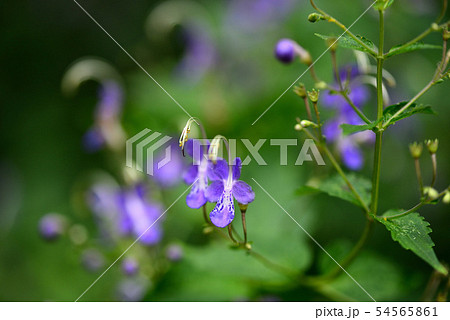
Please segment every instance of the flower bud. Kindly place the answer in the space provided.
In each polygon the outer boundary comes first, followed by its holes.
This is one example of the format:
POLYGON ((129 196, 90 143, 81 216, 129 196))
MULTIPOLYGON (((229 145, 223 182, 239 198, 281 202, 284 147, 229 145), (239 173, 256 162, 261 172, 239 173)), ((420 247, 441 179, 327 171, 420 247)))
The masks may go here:
POLYGON ((305 128, 311 126, 316 127, 318 126, 314 123, 308 120, 302 120, 300 123, 301 127, 305 128))
POLYGON ((300 131, 304 128, 300 125, 302 124, 297 123, 294 127, 294 128, 296 131, 300 131))
POLYGON ((448 189, 445 193, 445 194, 442 201, 444 202, 442 203, 449 204, 450 204, 450 192, 448 189))
POLYGON ((294 41, 290 39, 281 39, 276 45, 274 51, 275 57, 281 62, 287 64, 291 63, 297 55, 303 64, 309 65, 312 63, 312 59, 308 51, 307 51, 302 47, 294 41))
POLYGON ((439 25, 438 24, 434 22, 433 24, 432 22, 431 29, 434 31, 439 31, 440 29, 439 25))
POLYGON ((420 157, 421 155, 423 150, 423 146, 422 143, 421 143, 414 142, 409 145, 409 149, 412 157, 415 159, 421 158, 420 157))
POLYGON ((433 139, 435 140, 427 140, 425 141, 425 145, 426 145, 428 150, 430 153, 431 154, 435 154, 437 152, 438 148, 438 139, 433 139))
POLYGON ((299 83, 299 86, 295 86, 294 89, 294 93, 298 95, 298 96, 302 98, 306 98, 307 96, 306 88, 305 87, 303 83, 299 83))
POLYGON ((315 12, 310 14, 309 13, 308 20, 309 22, 314 23, 318 21, 323 20, 325 19, 323 15, 315 12))
POLYGON ((66 220, 62 215, 54 213, 49 213, 51 214, 47 214, 40 219, 38 228, 40 234, 45 240, 50 241, 58 239, 65 231, 66 227, 66 220))
POLYGON ((428 196, 431 200, 434 200, 438 198, 439 196, 439 194, 437 190, 431 187, 425 187, 424 190, 424 194, 428 196))
POLYGON ((138 272, 139 268, 139 264, 137 260, 136 259, 131 257, 126 257, 122 262, 121 268, 123 273, 128 276, 130 276, 134 275, 138 272))
POLYGON ((312 91, 308 91, 308 95, 309 99, 314 103, 317 103, 319 99, 319 91, 315 89, 310 90, 312 91))

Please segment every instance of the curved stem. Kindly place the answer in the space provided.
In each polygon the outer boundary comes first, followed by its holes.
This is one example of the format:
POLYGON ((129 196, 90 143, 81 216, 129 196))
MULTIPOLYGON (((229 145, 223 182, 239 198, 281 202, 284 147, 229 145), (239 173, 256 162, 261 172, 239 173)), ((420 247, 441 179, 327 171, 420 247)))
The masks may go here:
POLYGON ((316 137, 312 135, 310 131, 306 128, 301 129, 312 139, 318 144, 318 145, 325 153, 335 169, 338 173, 343 179, 347 185, 349 189, 353 194, 364 210, 367 214, 371 211, 370 210, 354 187, 353 185, 348 179, 345 173, 338 163, 325 143, 320 142, 316 137))
POLYGON ((365 227, 358 241, 350 252, 340 263, 341 267, 337 266, 331 271, 329 273, 322 276, 318 276, 316 280, 327 282, 337 277, 343 271, 342 268, 346 268, 356 257, 364 246, 373 228, 373 219, 368 216, 365 227))
POLYGON ((372 122, 364 115, 364 114, 353 102, 350 98, 347 92, 342 83, 337 64, 336 54, 336 50, 331 50, 332 63, 335 76, 337 80, 339 87, 340 88, 339 93, 347 102, 357 114, 364 122, 368 124, 372 122))
POLYGON ((347 27, 340 22, 338 20, 331 16, 321 9, 317 7, 313 0, 309 0, 314 9, 316 10, 324 16, 326 20, 335 24, 345 31, 349 36, 368 51, 368 53, 374 57, 376 57, 377 53, 371 48, 368 46, 350 31, 349 31, 347 27))
POLYGON ((386 217, 382 217, 386 220, 394 219, 397 218, 408 215, 409 214, 413 212, 421 207, 427 203, 425 202, 420 202, 420 203, 409 209, 401 213, 392 216, 386 217))
POLYGON ((446 63, 447 45, 447 41, 444 41, 443 46, 442 60, 441 61, 433 76, 432 80, 415 96, 404 106, 399 110, 392 116, 382 125, 382 129, 384 129, 388 127, 391 121, 401 114, 402 113, 424 94, 434 85, 435 85, 437 80, 441 77, 443 72, 446 67, 446 63))

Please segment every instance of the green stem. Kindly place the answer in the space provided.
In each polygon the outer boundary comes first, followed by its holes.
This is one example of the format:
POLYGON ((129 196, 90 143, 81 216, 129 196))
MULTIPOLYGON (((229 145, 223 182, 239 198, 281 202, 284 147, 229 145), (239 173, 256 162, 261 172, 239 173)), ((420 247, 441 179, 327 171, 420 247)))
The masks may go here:
POLYGON ((353 102, 348 95, 347 91, 344 87, 339 73, 336 56, 336 52, 335 50, 331 50, 332 63, 335 76, 337 80, 340 89, 339 93, 349 104, 352 108, 364 122, 368 124, 372 122, 364 115, 364 114, 353 102))
POLYGON ((336 19, 328 14, 324 11, 317 7, 313 0, 309 0, 314 9, 316 10, 323 15, 328 22, 331 22, 335 24, 345 31, 349 36, 363 47, 368 51, 368 53, 374 57, 376 57, 377 53, 371 48, 368 46, 360 39, 356 36, 350 31, 349 32, 348 28, 336 19))
POLYGON ((419 184, 421 198, 423 195, 423 182, 420 165, 420 161, 419 158, 416 158, 414 159, 415 165, 416 176, 419 184))
POLYGON ((356 257, 364 246, 371 232, 373 225, 373 219, 368 216, 365 227, 358 241, 350 252, 340 263, 341 267, 337 266, 329 273, 322 276, 317 277, 317 279, 322 281, 327 282, 337 277, 343 271, 342 268, 346 268, 356 257))
POLYGON ((386 217, 382 217, 386 220, 394 219, 397 218, 408 215, 409 214, 415 211, 420 208, 427 203, 425 202, 420 202, 420 203, 411 208, 410 209, 398 214, 392 216, 386 217))
POLYGON ((384 11, 379 9, 379 18, 380 22, 379 33, 379 49, 377 59, 377 121, 379 122, 378 127, 376 134, 375 150, 374 155, 374 163, 372 181, 371 210, 372 215, 376 216, 378 208, 379 189, 380 175, 381 161, 382 139, 383 131, 381 130, 382 126, 381 120, 383 116, 383 108, 384 104, 383 97, 383 83, 382 81, 383 77, 382 72, 383 74, 384 52, 383 54, 384 46, 384 11))
POLYGON ((303 130, 308 136, 309 137, 314 140, 319 147, 323 150, 335 169, 345 182, 347 185, 349 189, 353 194, 364 210, 367 214, 371 211, 370 210, 352 184, 348 179, 345 173, 325 143, 323 143, 320 141, 315 137, 311 133, 308 129, 304 128, 303 129, 303 130))
POLYGON ((447 61, 446 57, 447 53, 447 40, 444 40, 443 45, 442 58, 435 72, 431 81, 415 96, 404 106, 399 110, 384 123, 381 127, 384 129, 388 127, 391 121, 401 114, 404 111, 408 108, 424 94, 441 78, 447 65, 447 61))

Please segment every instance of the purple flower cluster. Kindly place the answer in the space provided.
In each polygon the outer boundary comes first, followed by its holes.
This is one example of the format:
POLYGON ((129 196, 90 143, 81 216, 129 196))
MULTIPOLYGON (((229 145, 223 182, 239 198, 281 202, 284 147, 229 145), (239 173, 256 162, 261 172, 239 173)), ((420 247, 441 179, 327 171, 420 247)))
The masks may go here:
MULTIPOLYGON (((373 142, 375 137, 372 131, 366 131, 357 133, 347 136, 343 136, 341 132, 340 125, 344 123, 355 125, 364 124, 351 106, 341 95, 327 91, 321 97, 322 106, 332 109, 336 111, 334 118, 328 121, 324 127, 324 134, 328 142, 332 142, 336 144, 341 156, 343 162, 346 167, 351 170, 359 170, 363 167, 364 161, 364 157, 360 147, 361 144, 373 142)), ((348 83, 348 95, 355 105, 360 108, 370 99, 370 93, 366 85, 360 81, 361 74, 356 66, 348 66, 340 69, 339 76, 342 83, 348 83)), ((336 90, 338 90, 337 84, 335 84, 336 90)))
POLYGON ((140 242, 145 245, 153 245, 159 242, 162 237, 162 230, 159 218, 162 213, 161 205, 149 200, 147 196, 147 191, 143 184, 138 184, 130 188, 120 188, 106 184, 99 184, 93 186, 88 194, 88 203, 95 214, 98 221, 101 232, 109 238, 117 238, 117 236, 132 236, 139 239, 140 242))
MULTIPOLYGON (((234 218, 235 209, 234 204, 234 199, 241 204, 246 204, 250 203, 254 200, 255 195, 251 187, 243 181, 238 180, 240 176, 242 163, 240 158, 236 158, 231 168, 225 160, 221 159, 217 160, 215 164, 208 160, 198 140, 190 140, 186 141, 185 150, 193 159, 194 164, 188 168, 184 176, 185 183, 192 184, 191 191, 186 198, 186 202, 189 207, 196 209, 201 207, 208 202, 217 202, 210 214, 211 222, 216 226, 222 228, 230 224, 234 218), (213 182, 208 185, 209 179, 213 182)), ((205 149, 209 148, 208 144, 205 149)))

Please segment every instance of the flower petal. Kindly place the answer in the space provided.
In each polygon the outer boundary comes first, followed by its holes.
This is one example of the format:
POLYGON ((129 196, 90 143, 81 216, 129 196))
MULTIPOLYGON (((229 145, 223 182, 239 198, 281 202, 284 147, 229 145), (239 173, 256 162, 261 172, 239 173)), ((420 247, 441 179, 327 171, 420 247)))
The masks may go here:
POLYGON ((218 159, 214 165, 211 161, 208 169, 208 173, 209 179, 213 181, 222 180, 226 180, 228 177, 228 165, 226 161, 222 159, 218 159))
POLYGON ((186 153, 192 158, 193 158, 194 165, 195 164, 199 163, 204 155, 204 147, 202 147, 206 144, 208 150, 210 142, 206 141, 197 139, 189 139, 185 144, 184 148, 185 152, 186 153))
POLYGON ((233 199, 231 191, 224 191, 212 212, 210 214, 210 219, 212 223, 216 226, 221 228, 225 227, 231 223, 234 218, 234 210, 235 212, 234 206, 233 199))
POLYGON ((211 183, 207 188, 205 194, 206 197, 209 202, 217 202, 222 194, 224 190, 224 185, 223 180, 219 180, 211 183))
POLYGON ((242 161, 241 160, 239 157, 236 157, 233 164, 233 168, 232 170, 233 176, 233 180, 238 180, 241 174, 242 161))
POLYGON ((251 187, 246 183, 243 181, 239 180, 234 182, 233 187, 232 189, 234 198, 239 202, 237 203, 246 204, 247 204, 255 200, 255 194, 251 187))
POLYGON ((350 169, 351 170, 360 170, 362 167, 364 162, 363 155, 361 151, 358 147, 357 145, 352 142, 347 142, 342 144, 341 148, 341 152, 342 160, 346 167, 350 169))
POLYGON ((194 182, 198 175, 198 166, 196 165, 192 165, 184 172, 183 177, 185 183, 190 185, 191 184, 194 182))
POLYGON ((186 198, 186 202, 189 207, 193 209, 197 209, 203 206, 207 201, 205 195, 205 190, 206 186, 204 181, 201 181, 199 178, 193 185, 190 192, 187 196, 186 198))

